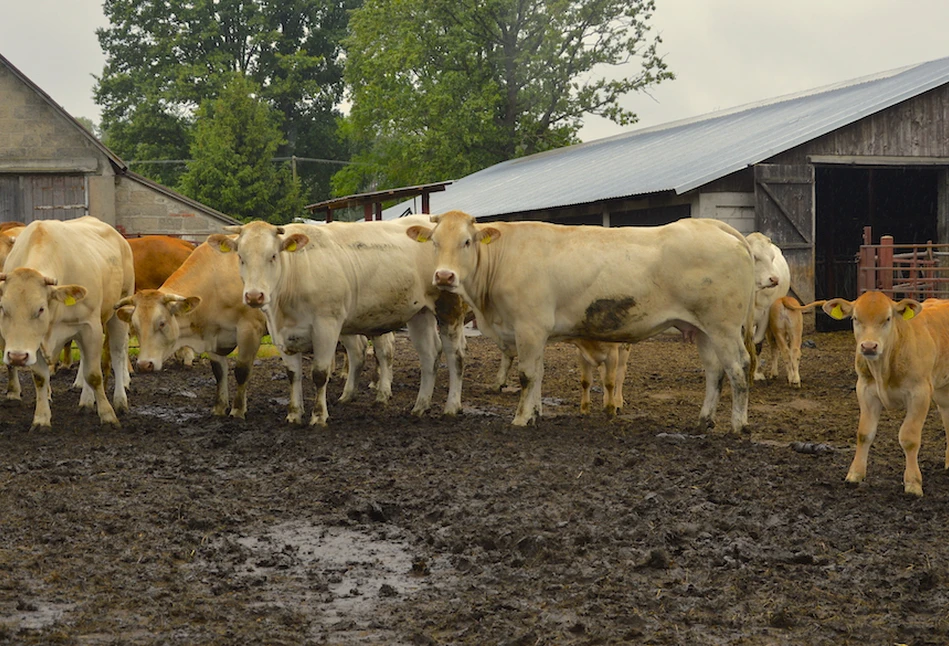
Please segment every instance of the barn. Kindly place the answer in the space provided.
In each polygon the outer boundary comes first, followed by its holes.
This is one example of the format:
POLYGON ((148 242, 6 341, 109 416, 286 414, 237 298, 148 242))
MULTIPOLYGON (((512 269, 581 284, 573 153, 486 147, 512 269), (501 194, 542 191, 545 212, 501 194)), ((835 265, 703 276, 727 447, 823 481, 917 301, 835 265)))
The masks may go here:
MULTIPOLYGON (((792 267, 792 289, 804 302, 827 296, 856 296, 856 259, 866 226, 872 227, 874 241, 886 233, 903 243, 949 242, 949 57, 824 87, 504 162, 457 180, 429 198, 432 213, 459 208, 481 219, 534 220, 610 226, 657 225, 688 217, 710 217, 727 221, 746 234, 757 229, 767 234, 782 248, 792 267)), ((383 217, 398 217, 414 204, 404 202, 383 212, 383 217)))
POLYGON ((13 221, 29 222, 39 219, 69 219, 88 214, 95 216, 129 235, 144 234, 166 234, 198 241, 227 225, 240 224, 236 220, 129 170, 128 166, 9 61, 0 54, 0 222, 13 221))

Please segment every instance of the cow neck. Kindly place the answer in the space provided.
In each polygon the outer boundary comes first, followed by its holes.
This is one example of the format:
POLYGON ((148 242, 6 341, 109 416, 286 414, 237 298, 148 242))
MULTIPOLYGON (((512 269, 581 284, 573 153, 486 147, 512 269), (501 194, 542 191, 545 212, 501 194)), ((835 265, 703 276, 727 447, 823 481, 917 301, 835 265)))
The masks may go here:
POLYGON ((895 349, 903 346, 905 334, 905 327, 911 323, 895 317, 893 327, 894 342, 887 343, 883 355, 876 361, 871 362, 865 359, 866 368, 874 380, 874 387, 878 398, 887 410, 893 409, 894 405, 889 395, 890 380, 894 373, 892 366, 897 357, 895 349))
POLYGON ((490 245, 481 245, 477 246, 476 260, 474 272, 468 278, 463 286, 474 307, 484 313, 490 305, 489 295, 496 279, 496 274, 501 266, 505 240, 503 236, 490 245), (490 248, 496 245, 495 249, 490 248))

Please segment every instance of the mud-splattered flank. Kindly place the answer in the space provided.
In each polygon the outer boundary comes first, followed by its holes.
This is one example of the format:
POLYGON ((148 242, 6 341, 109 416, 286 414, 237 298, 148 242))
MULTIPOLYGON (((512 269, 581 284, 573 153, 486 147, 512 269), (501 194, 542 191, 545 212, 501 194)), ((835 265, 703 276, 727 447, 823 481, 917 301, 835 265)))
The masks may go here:
POLYGON ((636 300, 630 297, 613 299, 599 299, 590 304, 586 309, 584 321, 580 325, 580 330, 593 334, 608 334, 622 328, 628 323, 630 310, 636 307, 636 300))

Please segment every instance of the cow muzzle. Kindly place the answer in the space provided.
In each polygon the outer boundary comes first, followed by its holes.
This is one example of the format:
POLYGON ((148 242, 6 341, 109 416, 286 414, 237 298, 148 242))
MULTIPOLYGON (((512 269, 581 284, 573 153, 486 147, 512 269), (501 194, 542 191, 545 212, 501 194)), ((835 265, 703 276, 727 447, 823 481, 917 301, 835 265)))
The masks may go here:
POLYGON ((247 305, 254 308, 262 308, 265 304, 265 296, 263 292, 255 290, 244 292, 244 300, 247 305))
POLYGON ((434 277, 433 284, 440 288, 451 288, 456 286, 457 282, 457 277, 454 271, 444 269, 440 269, 435 272, 434 277))
MULTIPOLYGON (((136 363, 137 372, 146 373, 151 373, 156 371, 156 366, 154 361, 150 360, 145 360, 141 359, 136 363)), ((161 366, 157 366, 157 371, 160 371, 161 366)))
POLYGON ((5 361, 9 366, 22 367, 29 365, 30 354, 29 352, 13 351, 7 351, 5 354, 5 361))
POLYGON ((878 357, 880 353, 880 347, 878 342, 872 341, 864 341, 859 344, 860 352, 865 358, 872 359, 878 357))

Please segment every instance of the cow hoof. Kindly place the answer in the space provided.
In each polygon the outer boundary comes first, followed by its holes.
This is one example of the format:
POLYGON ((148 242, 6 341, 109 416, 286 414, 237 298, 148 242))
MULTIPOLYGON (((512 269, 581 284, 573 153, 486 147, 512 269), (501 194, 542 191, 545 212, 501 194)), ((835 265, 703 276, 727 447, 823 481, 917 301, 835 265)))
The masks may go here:
POLYGON ((6 394, 6 400, 17 401, 23 400, 20 393, 16 393, 11 392, 6 394))
POLYGON ((904 493, 910 495, 918 497, 923 497, 923 492, 921 483, 912 482, 910 483, 904 483, 904 493))
POLYGON ((29 431, 31 432, 39 430, 51 430, 51 424, 48 422, 33 422, 30 427, 29 431))
POLYGON ((238 409, 231 409, 229 416, 233 418, 243 420, 245 419, 246 411, 238 409))
POLYGON ((695 427, 695 431, 700 434, 711 430, 715 427, 715 423, 713 419, 709 418, 700 418, 695 427))
POLYGON ((461 406, 446 406, 443 412, 444 416, 455 417, 462 413, 462 409, 461 406))
POLYGON ((328 417, 323 417, 314 414, 311 418, 309 425, 323 428, 327 427, 327 423, 328 417))

